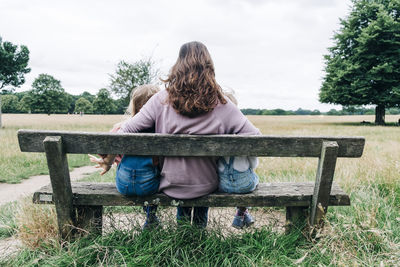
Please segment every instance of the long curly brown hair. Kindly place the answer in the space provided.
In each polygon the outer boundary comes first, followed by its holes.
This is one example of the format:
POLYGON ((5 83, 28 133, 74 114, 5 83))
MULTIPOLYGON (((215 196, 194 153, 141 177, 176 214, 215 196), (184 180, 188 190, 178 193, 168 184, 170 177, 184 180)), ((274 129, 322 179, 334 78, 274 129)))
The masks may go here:
POLYGON ((163 80, 166 84, 166 89, 169 95, 168 101, 179 114, 190 117, 194 117, 212 111, 218 103, 226 104, 221 88, 217 83, 215 79, 215 72, 213 62, 209 53, 205 45, 199 42, 190 42, 182 45, 180 49, 177 61, 171 70, 167 79, 163 80))

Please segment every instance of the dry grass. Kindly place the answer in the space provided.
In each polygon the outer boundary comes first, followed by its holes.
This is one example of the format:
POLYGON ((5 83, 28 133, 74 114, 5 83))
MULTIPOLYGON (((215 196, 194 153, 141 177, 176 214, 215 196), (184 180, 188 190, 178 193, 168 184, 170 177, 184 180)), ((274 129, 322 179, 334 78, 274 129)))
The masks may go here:
POLYGON ((55 129, 66 130, 79 129, 87 131, 108 131, 112 125, 122 120, 123 115, 86 115, 82 116, 76 115, 50 115, 50 116, 43 114, 3 114, 2 116, 3 126, 6 130, 11 128, 16 129, 55 129))
POLYGON ((44 205, 33 205, 30 199, 25 199, 24 201, 20 201, 18 209, 16 213, 16 218, 18 229, 17 237, 27 247, 34 249, 44 246, 58 246, 57 235, 58 231, 56 215, 54 206, 44 205))
MULTIPOLYGON (((337 136, 363 136, 367 139, 363 155, 361 159, 339 159, 337 165, 334 179, 346 188, 350 190, 360 184, 368 184, 380 182, 393 184, 400 176, 400 127, 385 127, 353 125, 364 120, 372 122, 373 116, 289 116, 279 117, 249 116, 250 120, 261 130, 263 134, 272 135, 314 135, 337 136)), ((317 159, 301 158, 262 158, 261 164, 257 170, 265 181, 292 181, 311 180, 315 179, 315 174, 317 166, 317 159)), ((388 116, 387 121, 396 122, 400 116, 399 115, 388 116)))

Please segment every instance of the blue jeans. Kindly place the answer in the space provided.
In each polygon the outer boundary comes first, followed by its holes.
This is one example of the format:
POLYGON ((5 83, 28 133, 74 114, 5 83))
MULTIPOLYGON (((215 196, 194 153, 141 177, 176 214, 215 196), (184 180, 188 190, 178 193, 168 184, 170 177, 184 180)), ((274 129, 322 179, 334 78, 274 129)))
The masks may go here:
POLYGON ((129 196, 145 196, 153 194, 157 192, 159 187, 160 182, 159 171, 157 167, 153 165, 152 157, 138 156, 134 156, 124 155, 117 169, 116 176, 116 185, 117 189, 122 195, 129 196))
MULTIPOLYGON (((194 207, 193 212, 193 224, 201 228, 205 228, 207 226, 208 216, 208 212, 209 208, 207 207, 194 207)), ((190 223, 191 219, 191 215, 192 207, 178 207, 177 210, 177 220, 178 224, 186 223, 190 223)))
POLYGON ((233 166, 234 157, 230 157, 228 164, 222 156, 219 160, 224 164, 224 169, 222 172, 218 171, 220 181, 219 186, 219 191, 227 193, 236 193, 240 194, 249 193, 255 190, 259 182, 259 178, 255 172, 250 168, 245 171, 241 172, 234 169, 233 166))

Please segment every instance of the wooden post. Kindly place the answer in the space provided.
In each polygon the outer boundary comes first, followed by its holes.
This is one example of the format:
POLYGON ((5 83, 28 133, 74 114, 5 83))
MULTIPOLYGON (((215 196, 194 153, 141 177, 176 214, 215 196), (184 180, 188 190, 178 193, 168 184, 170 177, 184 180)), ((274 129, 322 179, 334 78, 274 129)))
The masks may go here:
POLYGON ((102 233, 102 224, 103 206, 77 206, 76 209, 76 226, 80 229, 87 233, 82 234, 101 235, 102 233))
POLYGON ((47 136, 43 142, 47 160, 53 193, 53 198, 56 208, 58 226, 59 230, 59 234, 62 239, 66 239, 74 229, 75 215, 73 205, 73 199, 68 164, 66 155, 63 151, 62 144, 62 140, 60 136, 47 136))
POLYGON ((307 213, 308 211, 308 207, 300 206, 287 206, 286 209, 286 224, 285 229, 286 227, 286 233, 288 233, 293 229, 296 227, 300 227, 304 225, 301 224, 306 224, 307 213))
POLYGON ((310 209, 311 216, 310 217, 310 225, 320 224, 321 220, 326 213, 328 208, 331 190, 334 174, 339 146, 336 141, 324 141, 322 145, 321 155, 319 160, 316 179, 312 201, 310 209))

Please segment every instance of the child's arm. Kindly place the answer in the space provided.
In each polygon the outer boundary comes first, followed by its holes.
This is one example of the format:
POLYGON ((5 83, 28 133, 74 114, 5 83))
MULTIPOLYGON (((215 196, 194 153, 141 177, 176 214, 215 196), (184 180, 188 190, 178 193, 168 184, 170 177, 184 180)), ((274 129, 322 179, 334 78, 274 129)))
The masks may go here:
POLYGON ((248 157, 248 159, 250 164, 250 168, 254 169, 253 170, 258 166, 259 162, 258 157, 248 157))
POLYGON ((93 162, 99 164, 94 167, 98 168, 102 168, 104 170, 102 171, 101 171, 100 175, 103 175, 109 171, 109 170, 112 166, 114 162, 116 155, 113 155, 109 154, 103 158, 97 158, 96 156, 89 154, 88 155, 89 157, 91 162, 93 162))

